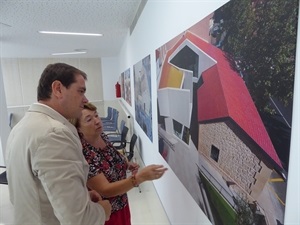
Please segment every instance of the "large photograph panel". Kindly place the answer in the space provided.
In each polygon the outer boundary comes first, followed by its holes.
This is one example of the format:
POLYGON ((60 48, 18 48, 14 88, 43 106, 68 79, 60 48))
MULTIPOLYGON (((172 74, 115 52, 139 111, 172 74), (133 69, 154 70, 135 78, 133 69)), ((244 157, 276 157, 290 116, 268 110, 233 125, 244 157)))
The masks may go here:
POLYGON ((157 93, 159 148, 161 154, 213 224, 283 224, 284 218, 286 188, 288 173, 288 164, 291 132, 296 42, 299 0, 284 1, 280 0, 231 0, 231 1, 161 47, 156 52, 158 88, 157 93))
POLYGON ((133 64, 134 82, 135 114, 135 118, 137 122, 151 141, 153 141, 152 130, 152 108, 151 85, 151 75, 150 54, 143 59, 134 65, 133 64))
POLYGON ((131 106, 131 87, 130 72, 130 68, 129 68, 125 71, 124 72, 124 89, 125 99, 127 103, 131 106))

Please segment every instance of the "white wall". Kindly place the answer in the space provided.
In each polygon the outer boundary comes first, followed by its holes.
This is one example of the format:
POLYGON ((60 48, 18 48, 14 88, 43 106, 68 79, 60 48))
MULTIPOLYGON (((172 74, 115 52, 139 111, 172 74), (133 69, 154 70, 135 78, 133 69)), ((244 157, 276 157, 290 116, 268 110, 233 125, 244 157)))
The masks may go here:
POLYGON ((9 124, 9 123, 6 100, 4 88, 2 72, 1 63, 0 64, 0 166, 5 166, 4 159, 5 158, 4 151, 5 147, 6 149, 6 144, 10 129, 9 124))
POLYGON ((114 100, 116 99, 115 90, 115 84, 119 81, 119 77, 121 74, 118 69, 119 67, 118 62, 118 58, 110 57, 105 57, 103 58, 102 59, 102 64, 103 84, 104 84, 102 88, 103 88, 103 99, 106 100, 114 100))
MULTIPOLYGON (((156 85, 155 50, 202 19, 209 14, 227 2, 229 0, 209 0, 179 1, 165 0, 163 1, 149 0, 148 1, 142 13, 132 34, 127 37, 120 53, 119 58, 120 69, 119 74, 136 63, 149 54, 151 54, 152 93, 153 122, 153 144, 135 121, 134 127, 140 138, 141 155, 146 165, 157 163, 163 164, 167 167, 169 167, 158 152, 157 121, 157 107, 156 103, 157 95, 156 85)), ((211 224, 170 168, 163 178, 154 182, 155 187, 171 223, 172 224, 211 224)), ((299 139, 295 138, 299 135, 300 123, 299 119, 300 111, 300 81, 298 77, 296 80, 294 106, 291 153, 286 210, 285 225, 300 224, 299 213, 300 204, 299 193, 300 168, 299 163, 299 139)), ((131 107, 127 104, 128 109, 134 116, 134 98, 131 107)), ((296 78, 299 72, 299 68, 297 66, 296 78)), ((131 81, 133 84, 133 73, 131 73, 131 81)), ((132 87, 132 95, 134 92, 134 87, 132 87)), ((296 63, 299 64, 299 58, 296 63)))
POLYGON ((16 124, 23 116, 31 104, 37 101, 37 87, 40 76, 45 67, 50 63, 63 62, 74 66, 84 71, 88 75, 88 80, 86 83, 87 91, 86 96, 91 101, 102 101, 103 99, 102 67, 100 58, 55 58, 33 59, 32 58, 12 59, 2 58, 1 61, 2 66, 4 87, 8 109, 8 113, 13 113, 12 125, 16 124))
POLYGON ((51 63, 62 62, 67 63, 80 69, 87 73, 88 78, 88 82, 86 83, 87 89, 86 97, 87 96, 89 100, 103 100, 102 82, 101 59, 99 58, 85 58, 73 59, 63 58, 27 59, 11 59, 1 58, 2 67, 4 84, 7 102, 8 107, 15 106, 13 107, 20 106, 29 105, 37 101, 37 87, 40 76, 42 72, 47 65, 51 63))
MULTIPOLYGON (((166 167, 170 167, 161 156, 158 151, 157 122, 157 108, 156 101, 157 97, 156 82, 156 73, 155 50, 209 14, 228 1, 225 0, 211 1, 200 0, 196 1, 148 1, 144 9, 131 36, 126 39, 120 54, 120 73, 135 64, 150 53, 151 55, 152 91, 153 127, 153 144, 135 121, 135 132, 139 134, 141 148, 140 153, 146 165, 154 163, 164 164, 166 167)), ((165 174, 163 178, 154 182, 157 191, 171 224, 211 224, 194 200, 170 168, 169 171, 165 174)), ((127 105, 130 112, 134 115, 134 98, 131 108, 127 105)), ((131 80, 133 84, 133 73, 131 73, 131 80)), ((132 87, 132 95, 134 92, 134 87, 132 87)))

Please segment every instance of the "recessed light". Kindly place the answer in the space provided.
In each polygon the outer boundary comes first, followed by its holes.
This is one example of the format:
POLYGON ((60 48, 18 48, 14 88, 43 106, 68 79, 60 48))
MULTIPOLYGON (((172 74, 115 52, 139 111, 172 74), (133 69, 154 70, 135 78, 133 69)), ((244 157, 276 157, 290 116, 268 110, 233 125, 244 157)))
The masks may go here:
POLYGON ((67 52, 55 53, 50 54, 54 56, 61 55, 65 55, 80 54, 84 54, 88 52, 86 51, 75 51, 71 52, 67 52))
POLYGON ((84 33, 68 32, 63 32, 47 31, 38 31, 39 33, 44 34, 52 34, 67 35, 74 35, 89 36, 103 36, 103 34, 95 33, 84 33))

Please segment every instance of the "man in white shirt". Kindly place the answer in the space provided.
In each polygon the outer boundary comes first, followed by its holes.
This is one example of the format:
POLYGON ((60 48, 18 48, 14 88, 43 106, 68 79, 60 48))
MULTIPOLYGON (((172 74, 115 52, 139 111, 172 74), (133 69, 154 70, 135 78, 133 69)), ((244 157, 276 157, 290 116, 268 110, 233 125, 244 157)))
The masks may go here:
POLYGON ((88 165, 83 156, 81 144, 76 129, 67 119, 78 118, 81 114, 84 104, 88 101, 85 95, 85 81, 87 77, 85 73, 74 67, 63 63, 49 64, 43 72, 39 81, 37 97, 38 103, 33 104, 25 115, 12 130, 7 141, 7 160, 6 158, 8 184, 11 202, 14 206, 15 224, 54 225, 64 224, 73 225, 97 225, 104 224, 109 218, 111 211, 111 204, 107 201, 103 201, 100 196, 91 196, 86 186, 88 170, 88 165))

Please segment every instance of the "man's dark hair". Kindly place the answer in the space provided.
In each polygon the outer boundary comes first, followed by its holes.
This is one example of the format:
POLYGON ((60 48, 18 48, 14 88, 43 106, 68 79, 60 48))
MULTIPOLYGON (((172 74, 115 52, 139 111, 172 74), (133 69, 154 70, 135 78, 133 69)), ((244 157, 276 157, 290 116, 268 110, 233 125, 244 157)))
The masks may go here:
POLYGON ((72 83, 76 82, 76 76, 78 75, 82 75, 85 80, 87 79, 87 74, 82 71, 70 65, 63 63, 56 63, 54 64, 50 64, 46 67, 41 75, 37 89, 37 100, 46 100, 50 98, 51 97, 52 89, 51 87, 53 82, 56 80, 60 81, 67 89, 72 83))

